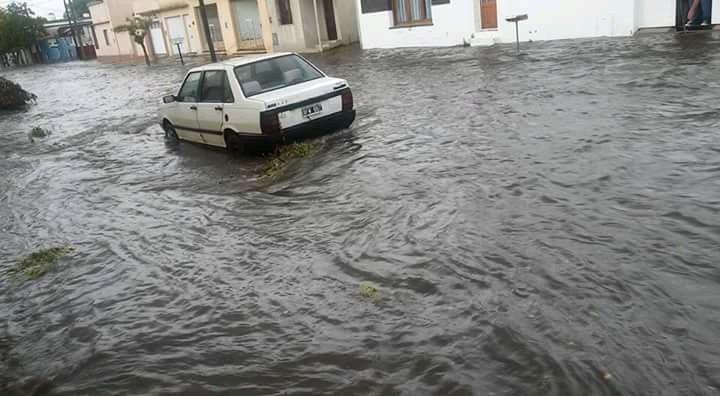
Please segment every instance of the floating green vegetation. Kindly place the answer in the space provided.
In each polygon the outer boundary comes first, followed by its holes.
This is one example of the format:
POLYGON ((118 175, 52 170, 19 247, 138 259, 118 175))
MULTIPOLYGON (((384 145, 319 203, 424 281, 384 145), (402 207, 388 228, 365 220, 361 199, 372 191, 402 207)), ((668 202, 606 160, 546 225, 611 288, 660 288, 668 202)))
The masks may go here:
POLYGON ((31 130, 30 135, 33 138, 43 138, 48 136, 52 133, 50 131, 40 127, 35 127, 31 130))
POLYGON ((57 247, 44 248, 40 249, 17 261, 17 263, 8 269, 8 273, 17 277, 34 278, 40 277, 55 267, 56 264, 59 259, 73 250, 71 247, 63 246, 55 246, 57 247))
POLYGON ((34 127, 29 134, 29 138, 30 142, 34 143, 36 138, 43 138, 47 137, 52 133, 48 130, 40 127, 34 127))
POLYGON ((359 286, 359 294, 363 297, 370 299, 376 302, 379 301, 380 295, 379 289, 377 285, 376 285, 371 282, 361 282, 359 286))
POLYGON ((270 158, 263 172, 264 177, 277 177, 281 172, 285 170, 289 162, 294 159, 306 157, 312 154, 318 149, 319 145, 315 143, 300 142, 296 142, 291 144, 285 145, 278 147, 270 158))

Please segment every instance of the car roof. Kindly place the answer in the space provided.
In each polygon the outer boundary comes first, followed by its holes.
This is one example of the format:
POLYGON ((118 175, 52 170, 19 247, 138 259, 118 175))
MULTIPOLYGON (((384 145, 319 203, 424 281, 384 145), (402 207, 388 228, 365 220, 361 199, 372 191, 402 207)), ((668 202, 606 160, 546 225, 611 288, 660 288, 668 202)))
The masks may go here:
POLYGON ((192 68, 189 72, 194 72, 208 70, 224 69, 228 66, 234 67, 258 61, 294 54, 293 52, 278 52, 280 53, 264 54, 256 54, 237 57, 192 68))

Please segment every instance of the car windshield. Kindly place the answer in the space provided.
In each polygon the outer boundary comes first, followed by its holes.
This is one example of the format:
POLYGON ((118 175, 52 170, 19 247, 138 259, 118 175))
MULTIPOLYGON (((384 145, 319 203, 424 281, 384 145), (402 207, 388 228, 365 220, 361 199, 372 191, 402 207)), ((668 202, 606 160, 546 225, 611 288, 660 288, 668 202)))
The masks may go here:
POLYGON ((246 97, 279 89, 319 78, 323 76, 319 71, 300 56, 293 54, 273 58, 235 67, 235 75, 241 86, 246 97))

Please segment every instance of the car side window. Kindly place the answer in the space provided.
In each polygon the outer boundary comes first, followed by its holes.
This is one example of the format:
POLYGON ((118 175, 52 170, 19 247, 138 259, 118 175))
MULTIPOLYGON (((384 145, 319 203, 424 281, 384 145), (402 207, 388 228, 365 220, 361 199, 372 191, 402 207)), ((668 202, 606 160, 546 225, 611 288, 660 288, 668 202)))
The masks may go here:
POLYGON ((201 102, 212 103, 232 103, 234 100, 227 76, 226 72, 221 70, 216 71, 206 71, 204 74, 201 91, 201 102))
POLYGON ((176 99, 179 102, 198 102, 198 90, 202 72, 196 72, 188 75, 176 99))

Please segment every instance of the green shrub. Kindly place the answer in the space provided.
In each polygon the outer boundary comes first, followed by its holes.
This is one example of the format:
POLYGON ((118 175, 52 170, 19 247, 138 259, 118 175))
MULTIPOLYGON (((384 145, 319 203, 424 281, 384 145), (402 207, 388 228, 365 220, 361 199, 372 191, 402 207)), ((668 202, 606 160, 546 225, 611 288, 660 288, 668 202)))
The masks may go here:
POLYGON ((40 249, 17 261, 16 264, 8 269, 8 273, 17 277, 38 278, 54 268, 59 259, 73 250, 72 248, 64 246, 55 246, 57 247, 44 248, 40 249))
POLYGON ((0 109, 13 110, 22 108, 29 103, 33 103, 37 100, 37 96, 31 93, 26 91, 18 84, 4 78, 0 76, 0 109))
POLYGON ((49 136, 51 132, 48 130, 44 129, 40 127, 34 127, 31 131, 30 136, 34 138, 43 138, 49 136))
POLYGON ((264 177, 276 177, 284 170, 289 162, 293 159, 306 157, 310 155, 318 149, 319 145, 314 143, 300 142, 290 144, 278 147, 273 155, 269 159, 263 173, 264 177))

